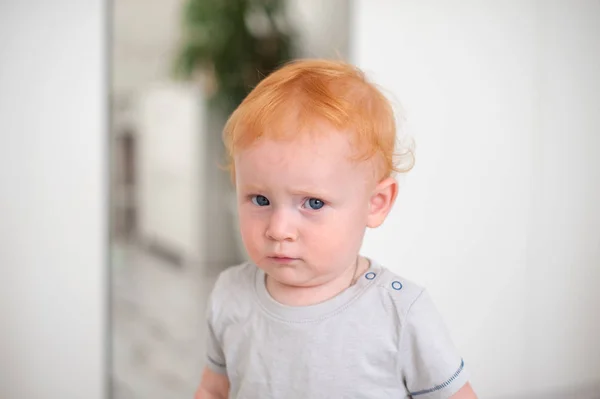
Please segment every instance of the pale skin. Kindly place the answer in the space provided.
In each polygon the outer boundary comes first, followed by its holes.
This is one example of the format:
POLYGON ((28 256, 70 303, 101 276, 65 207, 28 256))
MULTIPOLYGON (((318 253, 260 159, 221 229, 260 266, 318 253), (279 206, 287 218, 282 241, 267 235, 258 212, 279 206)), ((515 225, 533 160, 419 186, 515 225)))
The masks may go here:
MULTIPOLYGON (((398 193, 398 184, 393 177, 378 178, 376 163, 368 161, 357 162, 352 159, 352 147, 345 135, 325 126, 319 126, 322 135, 301 135, 293 140, 263 140, 235 155, 237 194, 241 233, 249 256, 258 267, 264 270, 267 276, 267 288, 271 296, 279 302, 291 306, 306 306, 325 301, 339 294, 369 267, 369 262, 358 254, 366 228, 374 228, 381 225, 390 211, 398 193)), ((216 373, 206 367, 195 399, 216 399, 229 397, 229 381, 226 375, 216 373)), ((457 399, 477 399, 469 383, 451 397, 457 399)))

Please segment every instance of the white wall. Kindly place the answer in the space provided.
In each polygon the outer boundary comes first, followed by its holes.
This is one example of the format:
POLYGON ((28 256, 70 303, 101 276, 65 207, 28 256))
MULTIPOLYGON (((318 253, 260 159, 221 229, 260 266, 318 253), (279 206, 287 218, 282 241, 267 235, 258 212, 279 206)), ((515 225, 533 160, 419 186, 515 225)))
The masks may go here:
POLYGON ((60 399, 105 398, 106 325, 105 321, 106 287, 106 199, 107 141, 105 104, 107 99, 104 65, 107 59, 104 52, 106 3, 98 0, 47 1, 15 1, 0 2, 0 335, 0 396, 4 399, 60 399))
POLYGON ((508 397, 515 393, 550 392, 556 388, 600 382, 600 244, 600 109, 600 3, 592 1, 439 1, 357 0, 353 12, 353 43, 350 51, 356 61, 404 107, 407 132, 417 140, 417 167, 404 179, 400 199, 385 225, 367 235, 363 250, 396 271, 428 287, 447 321, 473 375, 473 382, 481 397, 508 397))

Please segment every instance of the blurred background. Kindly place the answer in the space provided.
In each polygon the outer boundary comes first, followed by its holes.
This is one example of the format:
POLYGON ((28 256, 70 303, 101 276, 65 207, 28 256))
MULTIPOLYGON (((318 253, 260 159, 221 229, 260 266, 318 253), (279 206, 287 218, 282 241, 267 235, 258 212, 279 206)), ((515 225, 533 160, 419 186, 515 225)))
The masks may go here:
POLYGON ((383 87, 397 109, 403 132, 415 138, 416 167, 402 179, 398 203, 383 226, 368 232, 361 250, 392 270, 427 287, 445 319, 471 373, 474 388, 482 399, 600 399, 600 149, 600 2, 596 0, 421 1, 397 0, 282 0, 278 1, 154 0, 75 0, 24 2, 0 1, 0 320, 0 397, 10 399, 191 398, 204 364, 204 306, 217 273, 246 258, 237 231, 232 189, 222 165, 221 128, 228 114, 259 79, 285 60, 301 57, 327 57, 352 61, 383 87))
POLYGON ((258 81, 278 66, 294 58, 317 57, 348 59, 349 46, 350 2, 343 0, 324 1, 316 0, 115 0, 112 5, 111 82, 111 210, 112 342, 112 389, 115 398, 188 398, 194 395, 204 363, 204 310, 207 296, 219 271, 245 260, 245 251, 238 234, 234 194, 228 173, 222 167, 226 163, 220 134, 226 118, 258 81))
POLYGON ((111 161, 112 391, 115 398, 189 398, 194 393, 204 362, 204 305, 218 272, 246 258, 237 232, 234 196, 224 164, 221 130, 227 116, 258 81, 280 64, 297 57, 341 58, 358 64, 383 88, 398 109, 403 131, 417 140, 417 167, 404 178, 398 203, 384 227, 368 233, 362 251, 400 274, 427 286, 441 309, 473 375, 473 385, 482 398, 600 398, 600 210, 600 163, 595 154, 600 147, 600 1, 439 2, 314 0, 115 0, 112 5, 111 84, 111 161))
POLYGON ((217 167, 224 162, 220 133, 224 120, 260 78, 293 57, 341 58, 356 63, 384 88, 405 119, 402 130, 417 139, 416 169, 404 179, 398 203, 385 226, 368 234, 362 251, 403 275, 427 286, 439 305, 473 374, 473 384, 482 397, 600 397, 600 295, 596 287, 600 279, 600 163, 594 153, 600 146, 600 2, 589 1, 429 2, 285 0, 163 0, 159 1, 115 0, 113 6, 111 109, 112 169, 112 277, 113 389, 116 398, 181 398, 193 395, 203 364, 203 314, 206 297, 218 272, 244 259, 244 250, 237 233, 233 194, 227 173, 217 167))

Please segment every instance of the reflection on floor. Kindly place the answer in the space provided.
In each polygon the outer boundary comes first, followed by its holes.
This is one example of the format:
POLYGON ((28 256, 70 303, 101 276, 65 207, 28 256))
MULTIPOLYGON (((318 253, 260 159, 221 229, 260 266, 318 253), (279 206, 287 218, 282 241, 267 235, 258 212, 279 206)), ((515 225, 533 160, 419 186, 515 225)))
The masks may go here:
POLYGON ((204 316, 206 299, 219 272, 225 265, 188 265, 176 266, 132 246, 114 245, 112 251, 112 327, 112 399, 191 399, 200 378, 200 372, 204 365, 204 347, 205 331, 204 316))

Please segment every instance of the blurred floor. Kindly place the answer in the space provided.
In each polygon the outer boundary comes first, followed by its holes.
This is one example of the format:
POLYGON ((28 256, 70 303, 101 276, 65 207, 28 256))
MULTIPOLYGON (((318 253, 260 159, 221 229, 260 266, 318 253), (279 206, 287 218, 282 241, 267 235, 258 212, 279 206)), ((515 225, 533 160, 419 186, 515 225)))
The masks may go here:
POLYGON ((178 266, 131 245, 115 244, 112 249, 112 358, 112 399, 164 399, 191 398, 198 383, 203 365, 205 328, 204 319, 206 299, 219 272, 223 268, 207 265, 186 265, 178 266))

